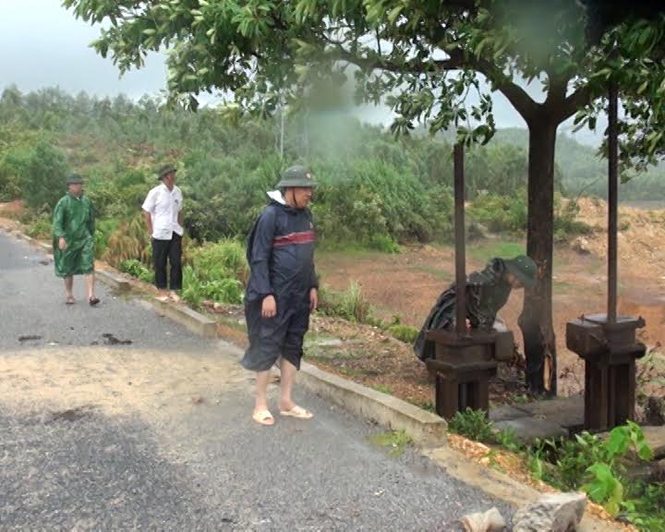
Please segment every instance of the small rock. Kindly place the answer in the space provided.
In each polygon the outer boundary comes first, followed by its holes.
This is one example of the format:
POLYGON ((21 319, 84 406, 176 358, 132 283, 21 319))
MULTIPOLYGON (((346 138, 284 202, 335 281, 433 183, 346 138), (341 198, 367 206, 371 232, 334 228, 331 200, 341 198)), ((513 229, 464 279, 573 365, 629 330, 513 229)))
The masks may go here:
POLYGON ((460 521, 464 528, 465 532, 503 532, 507 527, 505 520, 495 506, 486 512, 470 514, 462 517, 460 521))
POLYGON ((558 494, 546 494, 533 503, 517 511, 513 518, 514 524, 513 532, 565 532, 576 531, 583 516, 587 501, 585 493, 562 493, 558 494))
POLYGON ((592 253, 589 247, 589 243, 587 239, 583 237, 578 237, 572 242, 571 247, 572 249, 580 254, 586 255, 592 253))
POLYGON ((192 403, 196 404, 200 404, 204 402, 204 398, 200 396, 191 397, 192 403))

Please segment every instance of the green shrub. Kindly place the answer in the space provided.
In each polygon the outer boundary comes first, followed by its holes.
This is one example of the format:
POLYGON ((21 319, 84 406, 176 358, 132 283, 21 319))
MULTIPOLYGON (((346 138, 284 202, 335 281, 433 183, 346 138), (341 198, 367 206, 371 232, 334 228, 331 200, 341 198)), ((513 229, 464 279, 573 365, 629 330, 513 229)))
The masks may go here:
POLYGON ((527 212, 526 191, 520 190, 513 195, 509 196, 486 194, 480 194, 470 207, 469 205, 468 211, 470 219, 485 226, 491 232, 496 233, 500 233, 504 232, 514 234, 521 234, 526 230, 527 222, 527 212))
POLYGON ((150 284, 154 283, 154 272, 150 270, 138 260, 134 259, 129 259, 122 262, 119 267, 121 271, 150 284))
POLYGON ((106 220, 100 220, 96 221, 94 238, 95 242, 95 257, 102 257, 108 248, 109 237, 119 228, 119 221, 115 219, 108 219, 106 220))
POLYGON ((190 265, 185 265, 183 268, 183 281, 182 298, 194 308, 199 308, 203 299, 204 299, 203 287, 194 270, 190 265))
POLYGON ((576 219, 579 213, 579 206, 576 201, 568 201, 564 203, 558 194, 555 198, 554 227, 554 232, 555 240, 560 241, 564 241, 573 236, 583 234, 590 234, 593 230, 589 225, 576 219))
POLYGON ((619 458, 624 457, 631 448, 641 460, 651 460, 652 453, 639 426, 629 421, 627 425, 615 427, 606 439, 584 432, 571 439, 548 440, 537 442, 529 449, 533 469, 540 478, 563 490, 572 490, 581 489, 586 492, 591 500, 604 505, 611 515, 616 516, 625 504, 626 500, 625 495, 626 489, 622 478, 626 471, 619 458))
POLYGON ((30 221, 26 232, 31 238, 48 239, 52 236, 53 229, 52 228, 52 219, 49 213, 41 213, 30 221))
POLYGON ((214 243, 209 243, 188 250, 186 260, 191 263, 199 279, 205 282, 210 282, 228 279, 233 279, 243 284, 247 282, 249 274, 249 269, 246 259, 245 248, 239 241, 227 239, 214 243))
POLYGON ((387 330, 391 335, 397 339, 409 344, 413 344, 415 341, 419 333, 419 329, 412 326, 398 323, 389 326, 387 330))
POLYGON ((319 309, 325 315, 342 318, 352 322, 377 324, 373 317, 373 310, 370 304, 365 298, 359 285, 356 281, 352 281, 348 289, 342 292, 336 292, 324 286, 320 288, 319 309))
POLYGON ((149 189, 156 185, 154 177, 150 172, 136 169, 126 168, 121 164, 116 165, 97 167, 86 176, 86 194, 91 200, 99 218, 114 218, 125 219, 130 218, 141 212, 141 206, 149 189))
POLYGON ((5 202, 12 201, 18 198, 20 198, 21 192, 17 177, 15 176, 10 167, 4 160, 4 158, 0 158, 0 201, 5 202))
POLYGON ((238 304, 242 302, 244 295, 244 285, 247 281, 249 272, 245 257, 245 250, 239 242, 232 240, 225 240, 220 242, 207 244, 187 251, 186 264, 183 271, 183 298, 197 308, 203 300, 207 300, 227 304, 238 304))
POLYGON ((641 530, 653 532, 665 532, 665 481, 661 481, 652 483, 647 483, 643 481, 639 481, 628 483, 626 490, 626 499, 623 503, 623 510, 620 515, 641 530))
POLYGON ((494 437, 492 424, 487 417, 487 413, 481 410, 474 410, 468 407, 465 411, 456 413, 448 424, 448 429, 452 432, 473 440, 486 443, 490 443, 494 442, 494 437))
POLYGON ((5 155, 5 171, 14 175, 21 192, 22 197, 29 208, 40 209, 45 207, 51 210, 66 191, 66 178, 69 170, 64 153, 45 140, 40 140, 34 147, 17 149, 12 150, 5 155))

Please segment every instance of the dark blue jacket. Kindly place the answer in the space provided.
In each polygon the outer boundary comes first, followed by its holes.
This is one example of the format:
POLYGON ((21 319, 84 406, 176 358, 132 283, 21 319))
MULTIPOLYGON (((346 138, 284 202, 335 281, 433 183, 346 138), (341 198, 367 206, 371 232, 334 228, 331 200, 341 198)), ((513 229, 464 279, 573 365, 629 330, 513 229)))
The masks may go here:
POLYGON ((288 296, 308 301, 310 288, 319 286, 314 265, 314 251, 315 233, 311 213, 308 209, 296 209, 273 200, 262 212, 256 221, 248 238, 247 259, 250 266, 250 277, 246 291, 246 301, 261 300, 269 294, 279 297, 288 296))

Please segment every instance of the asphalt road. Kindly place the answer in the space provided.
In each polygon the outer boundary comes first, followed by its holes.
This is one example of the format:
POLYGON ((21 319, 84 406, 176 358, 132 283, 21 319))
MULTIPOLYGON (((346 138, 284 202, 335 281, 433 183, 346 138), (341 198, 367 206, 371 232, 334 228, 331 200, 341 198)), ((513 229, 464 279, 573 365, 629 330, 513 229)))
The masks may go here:
MULTIPOLYGON (((75 290, 81 301, 65 307, 62 286, 46 256, 0 232, 0 530, 450 530, 450 524, 464 514, 497 506, 507 518, 513 513, 509 507, 447 476, 444 471, 411 448, 396 458, 369 440, 381 430, 301 390, 295 398, 317 415, 311 422, 278 418, 274 427, 260 427, 251 421, 253 377, 237 365, 238 350, 222 341, 201 339, 165 318, 158 317, 143 300, 115 297, 100 283, 98 290, 102 303, 94 309, 83 303, 83 279, 76 279, 75 290)), ((274 406, 277 389, 273 384, 270 392, 274 406)))

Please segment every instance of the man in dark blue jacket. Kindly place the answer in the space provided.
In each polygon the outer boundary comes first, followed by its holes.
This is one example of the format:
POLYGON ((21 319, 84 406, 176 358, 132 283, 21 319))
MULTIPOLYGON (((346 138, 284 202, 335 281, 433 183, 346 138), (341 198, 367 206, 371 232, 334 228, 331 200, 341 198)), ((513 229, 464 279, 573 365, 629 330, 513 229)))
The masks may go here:
POLYGON ((247 255, 251 273, 245 296, 245 313, 250 344, 241 363, 248 370, 256 371, 257 392, 253 420, 264 425, 274 425, 274 419, 268 408, 266 393, 272 367, 281 356, 281 389, 279 405, 280 414, 303 419, 313 418, 312 413, 294 403, 291 394, 302 356, 304 335, 308 329, 310 313, 316 309, 318 302, 318 283, 313 261, 315 234, 311 214, 308 208, 315 185, 308 167, 294 166, 283 172, 276 191, 268 192, 271 202, 262 212, 255 223, 248 240, 247 255))

